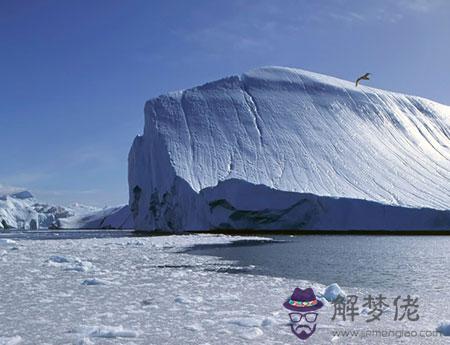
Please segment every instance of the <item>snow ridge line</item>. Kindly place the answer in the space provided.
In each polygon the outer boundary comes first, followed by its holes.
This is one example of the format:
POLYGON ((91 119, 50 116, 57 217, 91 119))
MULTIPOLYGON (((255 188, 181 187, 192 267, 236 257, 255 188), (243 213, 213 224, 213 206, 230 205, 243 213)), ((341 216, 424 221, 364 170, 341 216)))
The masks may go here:
MULTIPOLYGON (((179 104, 180 102, 180 106, 183 117, 187 130, 188 137, 190 150, 190 155, 191 165, 194 161, 194 144, 192 138, 192 134, 190 126, 187 119, 184 103, 185 101, 185 94, 184 90, 181 94, 179 104)), ((194 181, 192 174, 192 170, 190 174, 191 181, 194 181)), ((200 185, 200 181, 198 181, 199 186, 200 185)))
POLYGON ((250 110, 250 113, 253 115, 256 129, 258 133, 260 145, 263 146, 262 130, 259 121, 259 116, 257 107, 254 99, 247 89, 246 86, 242 80, 240 80, 240 87, 244 95, 244 98, 250 110))

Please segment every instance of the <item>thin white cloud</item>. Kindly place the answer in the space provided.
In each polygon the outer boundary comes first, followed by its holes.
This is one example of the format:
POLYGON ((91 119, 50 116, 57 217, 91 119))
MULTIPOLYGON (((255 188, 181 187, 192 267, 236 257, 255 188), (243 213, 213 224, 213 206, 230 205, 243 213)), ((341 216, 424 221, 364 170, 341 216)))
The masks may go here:
POLYGON ((94 168, 101 167, 107 165, 113 165, 117 163, 118 159, 118 154, 115 150, 110 147, 99 145, 90 145, 82 147, 73 150, 73 151, 66 155, 64 164, 67 166, 74 167, 80 167, 88 165, 94 168))
POLYGON ((301 34, 302 28, 312 22, 312 18, 309 8, 311 7, 307 2, 301 1, 286 1, 283 7, 272 1, 266 1, 262 0, 257 2, 245 1, 230 1, 234 6, 234 14, 222 19, 222 20, 209 23, 203 27, 195 28, 188 32, 184 31, 177 31, 173 33, 190 43, 198 46, 205 51, 202 53, 217 54, 230 50, 239 51, 264 52, 275 49, 274 42, 279 42, 291 39, 301 34))
POLYGON ((412 11, 424 13, 432 11, 437 9, 444 5, 449 5, 450 2, 447 0, 404 0, 400 1, 399 6, 412 11))
POLYGON ((364 15, 354 12, 347 12, 341 11, 343 12, 330 12, 329 15, 333 19, 349 23, 362 22, 366 21, 366 17, 364 15))
POLYGON ((0 195, 12 194, 13 193, 19 192, 25 190, 25 188, 14 186, 12 186, 0 184, 0 195))
POLYGON ((4 176, 0 178, 6 182, 8 186, 26 186, 39 181, 48 179, 54 176, 54 173, 45 172, 37 171, 29 171, 25 172, 21 172, 8 176, 4 176))
POLYGON ((100 192, 101 191, 97 189, 79 190, 54 190, 44 189, 46 190, 40 189, 33 189, 34 192, 42 196, 57 196, 78 195, 94 195, 100 192))
POLYGON ((404 18, 404 15, 399 12, 395 10, 391 9, 388 10, 384 8, 380 8, 374 13, 376 13, 374 17, 375 18, 379 21, 381 22, 396 23, 400 21, 404 18))

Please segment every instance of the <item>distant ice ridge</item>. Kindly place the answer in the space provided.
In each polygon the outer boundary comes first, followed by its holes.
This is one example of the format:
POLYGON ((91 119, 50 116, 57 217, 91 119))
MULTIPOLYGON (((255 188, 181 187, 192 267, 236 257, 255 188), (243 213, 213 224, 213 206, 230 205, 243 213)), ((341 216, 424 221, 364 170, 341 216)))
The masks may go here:
POLYGON ((102 209, 98 209, 94 211, 85 212, 80 214, 80 213, 75 212, 73 217, 61 220, 61 228, 67 228, 102 229, 133 229, 134 227, 133 219, 129 209, 128 204, 124 206, 108 207, 102 209))
POLYGON ((110 228, 133 229, 133 220, 128 206, 111 207, 102 209, 95 207, 83 205, 77 203, 68 207, 51 205, 39 201, 28 191, 22 191, 20 192, 0 195, 0 229, 17 229, 32 230, 52 228, 54 229, 65 228, 88 228, 93 229, 110 228))
POLYGON ((435 229, 450 229, 450 107, 425 99, 361 86, 357 88, 351 82, 297 69, 278 67, 265 67, 193 88, 161 96, 146 102, 144 134, 136 137, 129 154, 129 204, 138 230, 204 230, 217 228, 296 229, 387 229, 392 230, 435 229))

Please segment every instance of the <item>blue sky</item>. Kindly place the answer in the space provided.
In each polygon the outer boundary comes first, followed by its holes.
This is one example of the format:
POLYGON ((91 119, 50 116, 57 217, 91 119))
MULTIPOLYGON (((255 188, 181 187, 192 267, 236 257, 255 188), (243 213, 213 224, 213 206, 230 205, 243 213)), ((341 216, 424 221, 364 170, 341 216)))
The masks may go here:
POLYGON ((369 85, 426 97, 450 105, 450 0, 394 0, 362 1, 240 0, 140 1, 90 0, 68 1, 0 0, 0 191, 26 187, 42 200, 64 204, 79 202, 100 206, 127 203, 127 154, 134 136, 142 132, 144 103, 148 99, 168 91, 186 88, 263 65, 278 65, 296 67, 332 75, 350 80, 367 71, 374 73, 369 85))

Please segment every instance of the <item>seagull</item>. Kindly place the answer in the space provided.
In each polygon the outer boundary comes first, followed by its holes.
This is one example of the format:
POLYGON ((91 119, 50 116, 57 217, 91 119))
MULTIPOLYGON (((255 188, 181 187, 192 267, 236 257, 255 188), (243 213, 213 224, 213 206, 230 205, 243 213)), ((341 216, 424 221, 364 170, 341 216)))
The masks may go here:
POLYGON ((367 73, 365 74, 362 76, 361 76, 356 80, 355 85, 357 87, 360 81, 363 80, 370 80, 369 77, 371 73, 367 73))

